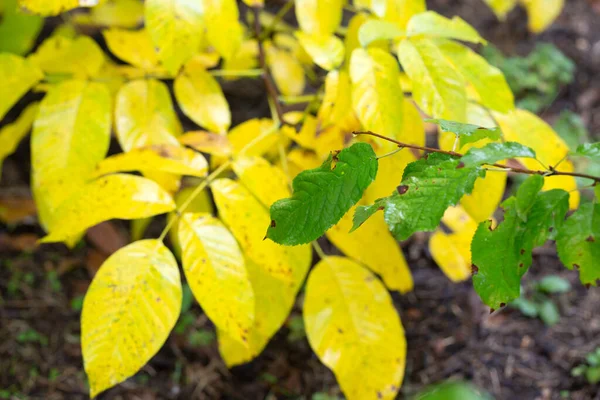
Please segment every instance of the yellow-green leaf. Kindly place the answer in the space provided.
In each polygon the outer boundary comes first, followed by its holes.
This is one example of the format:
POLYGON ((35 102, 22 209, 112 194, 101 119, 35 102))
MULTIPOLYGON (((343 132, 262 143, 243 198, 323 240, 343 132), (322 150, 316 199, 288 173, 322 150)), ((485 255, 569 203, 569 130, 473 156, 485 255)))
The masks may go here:
POLYGON ((504 21, 507 15, 516 5, 518 0, 484 0, 489 6, 500 20, 504 21))
POLYGON ((302 31, 312 35, 324 36, 328 36, 334 33, 340 24, 342 17, 343 0, 295 0, 295 11, 298 22, 302 31))
POLYGON ((326 232, 327 238, 346 255, 362 263, 374 272, 380 275, 388 288, 405 293, 413 289, 413 282, 410 270, 396 240, 391 235, 384 221, 382 213, 377 213, 370 218, 356 230, 350 233, 353 223, 353 218, 355 207, 352 207, 336 225, 326 232))
POLYGON ((66 200, 71 198, 91 176, 98 162, 104 158, 110 143, 111 113, 111 100, 109 91, 104 84, 77 80, 70 80, 52 87, 40 104, 38 115, 35 121, 31 141, 32 163, 32 187, 41 223, 47 229, 53 229, 56 222, 60 221, 55 213, 58 207, 66 200))
POLYGON ((564 0, 521 0, 522 3, 527 11, 529 20, 528 25, 529 28, 532 32, 537 33, 541 32, 548 28, 560 14, 565 2, 564 0))
POLYGON ((44 21, 42 17, 25 12, 18 7, 17 0, 3 0, 0 4, 0 11, 2 18, 0 21, 0 53, 6 52, 21 55, 28 53, 35 43, 37 37, 42 28, 44 21))
POLYGON ((490 109, 504 113, 514 109, 514 96, 502 72, 497 68, 491 65, 482 57, 469 48, 461 44, 450 41, 440 41, 438 45, 443 54, 466 80, 471 84, 479 96, 479 103, 490 109))
POLYGON ((5 158, 14 152, 21 141, 29 132, 37 115, 39 107, 39 103, 32 103, 24 109, 16 121, 6 125, 0 129, 0 179, 2 175, 2 164, 5 158))
POLYGON ((84 298, 81 322, 81 344, 85 368, 90 384, 90 397, 94 397, 101 392, 125 380, 142 368, 163 345, 180 314, 182 295, 180 276, 176 261, 168 249, 158 240, 144 240, 132 243, 116 252, 105 261, 94 278, 84 298))
POLYGON ((310 56, 316 65, 328 71, 336 68, 340 66, 344 59, 344 45, 341 39, 337 38, 335 35, 323 36, 310 35, 300 31, 295 34, 304 49, 310 56))
POLYGON ((399 69, 396 60, 387 52, 377 48, 368 50, 357 48, 353 52, 350 62, 350 75, 352 82, 352 99, 353 107, 364 129, 373 131, 383 135, 394 137, 401 131, 404 98, 399 78, 399 69))
POLYGON ((268 207, 277 200, 290 196, 288 180, 283 170, 270 164, 266 159, 258 157, 241 157, 236 159, 233 165, 233 169, 243 186, 248 190, 263 204, 268 207))
POLYGON ((126 151, 136 148, 156 144, 179 144, 176 138, 181 132, 181 127, 178 119, 174 111, 170 95, 167 86, 162 82, 152 79, 147 80, 137 80, 128 83, 121 88, 117 96, 115 113, 117 137, 122 148, 126 151))
POLYGON ((159 58, 170 73, 175 74, 186 61, 199 50, 204 34, 203 3, 199 1, 175 0, 146 0, 145 5, 145 17, 146 27, 152 38, 153 43, 158 49, 159 58))
POLYGON ((254 322, 254 315, 255 309, 253 289, 247 272, 243 255, 234 237, 220 221, 208 214, 196 213, 186 213, 181 218, 179 224, 179 240, 182 250, 183 269, 192 292, 206 314, 220 331, 224 332, 233 339, 243 343, 247 343, 250 330, 254 322))
POLYGON ((178 138, 179 142, 184 145, 191 147, 202 152, 217 156, 224 157, 231 155, 232 151, 232 147, 227 137, 228 136, 202 131, 190 131, 192 132, 187 132, 178 138))
POLYGON ((303 68, 299 61, 291 54, 285 50, 281 50, 273 46, 267 46, 267 62, 276 85, 280 92, 286 96, 295 96, 299 95, 304 91, 305 83, 305 73, 303 68))
POLYGON ((431 38, 445 38, 485 44, 488 43, 478 33, 475 29, 459 17, 455 16, 451 20, 433 11, 427 11, 416 15, 411 18, 407 25, 407 36, 423 36, 431 38))
POLYGON ((365 268, 347 258, 339 257, 327 257, 319 262, 310 274, 307 284, 303 315, 309 343, 321 361, 333 371, 342 390, 348 400, 378 399, 392 399, 396 396, 404 375, 406 351, 406 342, 402 325, 388 293, 379 280, 365 268))
MULTIPOLYGON (((501 127, 505 141, 514 141, 529 147, 534 150, 540 162, 546 166, 556 166, 569 152, 569 148, 560 136, 545 122, 537 116, 526 110, 517 109, 506 114, 494 113, 495 117, 501 127)), ((567 176, 550 176, 545 178, 543 190, 548 190, 554 188, 560 188, 570 192, 569 204, 571 209, 577 208, 579 201, 579 192, 575 190, 577 186, 574 178, 567 176)), ((543 167, 534 159, 523 158, 518 160, 528 168, 536 170, 543 167)), ((558 165, 557 171, 573 172, 573 164, 566 159, 558 165)))
POLYGON ((81 7, 92 7, 98 4, 100 0, 19 0, 19 6, 27 10, 32 13, 48 16, 56 15, 74 8, 81 7))
POLYGON ((2 76, 2 82, 0 85, 0 121, 14 104, 28 91, 43 78, 43 73, 36 65, 19 56, 7 53, 0 53, 0 76, 2 76))
POLYGON ((66 75, 79 78, 87 78, 97 76, 105 62, 105 57, 102 50, 94 40, 87 36, 81 36, 74 39, 72 38, 60 35, 54 35, 43 42, 33 55, 29 56, 29 60, 36 65, 47 74, 66 75))
POLYGON ((188 63, 175 80, 174 87, 176 98, 184 113, 197 124, 206 128, 211 131, 219 133, 225 133, 231 124, 231 114, 229 106, 217 81, 204 69, 196 63, 188 63))
POLYGON ((179 175, 185 175, 201 177, 206 176, 208 168, 207 162, 203 155, 192 150, 178 146, 162 144, 143 147, 134 149, 128 152, 114 155, 105 159, 98 164, 94 175, 99 176, 116 172, 134 171, 147 172, 166 172, 179 175))
POLYGON ((103 32, 104 37, 108 47, 113 54, 122 60, 134 66, 141 68, 150 69, 155 67, 159 64, 158 56, 151 38, 147 31, 143 29, 135 31, 117 28, 113 28, 103 32))
POLYGON ((41 240, 45 242, 54 242, 67 240, 83 232, 87 229, 101 222, 113 219, 134 219, 143 218, 172 211, 175 207, 175 203, 169 194, 153 181, 142 177, 125 174, 114 174, 99 178, 85 185, 81 185, 79 190, 68 199, 62 203, 55 213, 56 220, 61 222, 53 227, 48 235, 41 240))
POLYGON ((233 57, 242 44, 243 38, 243 29, 239 21, 239 12, 236 0, 203 0, 205 16, 205 20, 207 36, 208 41, 225 60, 229 59, 233 57))
POLYGON ((423 111, 436 118, 443 118, 460 122, 465 121, 467 100, 464 78, 454 69, 452 64, 444 58, 442 53, 431 39, 403 39, 398 48, 398 56, 403 67, 412 82, 413 98, 423 111))
POLYGON ((77 25, 88 25, 127 28, 135 28, 139 26, 143 20, 144 16, 144 3, 140 0, 106 0, 97 6, 92 8, 88 14, 78 14, 70 16, 77 25))

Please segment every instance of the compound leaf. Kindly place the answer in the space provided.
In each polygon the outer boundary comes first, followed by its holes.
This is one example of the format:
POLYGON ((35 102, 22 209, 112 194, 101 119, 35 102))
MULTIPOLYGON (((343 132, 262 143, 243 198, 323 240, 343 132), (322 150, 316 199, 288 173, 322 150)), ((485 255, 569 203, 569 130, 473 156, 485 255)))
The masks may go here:
POLYGON ((85 368, 90 384, 90 397, 94 397, 99 393, 123 381, 136 373, 163 345, 179 316, 182 302, 182 290, 179 272, 176 260, 167 248, 158 240, 145 240, 132 243, 120 249, 105 261, 94 278, 84 299, 81 321, 81 344, 85 368))
POLYGON ((114 174, 99 178, 83 186, 67 200, 62 203, 55 213, 55 220, 61 222, 53 227, 48 235, 41 240, 45 242, 65 241, 82 233, 87 229, 103 221, 114 219, 138 219, 168 212, 175 209, 175 205, 170 195, 154 182, 142 177, 124 174, 114 174))
POLYGON ((251 283, 249 279, 243 255, 234 237, 219 220, 205 213, 186 213, 180 219, 178 229, 179 242, 181 246, 183 269, 192 292, 204 311, 219 330, 224 332, 232 338, 242 343, 247 341, 248 333, 254 322, 254 295, 251 283))
POLYGON ((406 32, 407 36, 424 36, 432 38, 446 38, 460 40, 469 42, 487 44, 486 40, 481 37, 476 30, 462 19, 455 16, 451 20, 432 11, 428 11, 417 14, 408 21, 406 32))
POLYGON ((600 229, 600 204, 587 203, 583 205, 569 217, 560 229, 557 238, 557 248, 560 259, 567 268, 572 269, 574 268, 580 271, 580 279, 582 283, 597 286, 600 275, 600 229))
POLYGON ((271 223, 267 232, 267 237, 277 243, 288 245, 295 245, 307 243, 318 238, 328 229, 340 220, 345 213, 361 198, 364 191, 375 178, 377 171, 377 162, 374 151, 370 145, 363 143, 357 143, 335 155, 336 161, 333 167, 333 155, 329 157, 319 168, 302 172, 293 180, 293 188, 294 192, 291 198, 283 199, 276 202, 271 206, 271 223))
POLYGON ((369 271, 355 262, 343 257, 327 257, 318 263, 309 276, 306 288, 303 316, 307 335, 310 345, 322 362, 333 371, 345 395, 349 400, 364 399, 393 399, 396 395, 404 375, 406 344, 403 328, 388 293, 378 279, 369 271))
POLYGON ((460 160, 467 166, 486 164, 493 164, 500 160, 511 158, 522 157, 535 158, 536 156, 535 151, 528 147, 516 142, 507 142, 503 143, 490 143, 480 148, 472 147, 460 160))
POLYGON ((7 53, 0 53, 0 76, 2 76, 2 83, 0 86, 0 121, 14 104, 37 83, 43 78, 43 73, 37 66, 26 59, 19 56, 7 53))

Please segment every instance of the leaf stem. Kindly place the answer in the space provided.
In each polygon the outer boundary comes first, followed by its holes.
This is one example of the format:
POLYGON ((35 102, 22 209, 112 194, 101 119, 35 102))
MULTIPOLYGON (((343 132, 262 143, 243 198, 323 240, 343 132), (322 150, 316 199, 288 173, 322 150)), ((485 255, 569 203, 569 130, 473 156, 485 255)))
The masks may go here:
POLYGON ((399 147, 399 148, 387 153, 380 156, 377 156, 376 159, 379 160, 386 157, 393 155, 404 149, 404 147, 400 146, 399 147))
MULTIPOLYGON (((512 167, 497 163, 492 164, 492 166, 516 173, 547 176, 570 176, 584 178, 593 180, 596 182, 600 182, 600 177, 580 173, 559 171, 554 169, 544 170, 532 170, 525 168, 512 167)), ((462 157, 463 154, 452 151, 447 151, 440 149, 404 143, 377 133, 369 131, 354 131, 353 135, 367 135, 376 137, 396 144, 400 147, 403 147, 437 153, 441 153, 456 157, 462 157)))
POLYGON ((324 260, 327 256, 320 245, 316 240, 315 240, 311 242, 313 247, 318 255, 321 259, 322 260, 324 260))
MULTIPOLYGON (((275 27, 283 18, 287 13, 294 5, 294 0, 289 0, 275 15, 272 20, 270 24, 264 31, 260 36, 257 36, 258 40, 261 41, 268 37, 275 28, 275 27)), ((258 19, 258 14, 255 14, 255 18, 258 19)))

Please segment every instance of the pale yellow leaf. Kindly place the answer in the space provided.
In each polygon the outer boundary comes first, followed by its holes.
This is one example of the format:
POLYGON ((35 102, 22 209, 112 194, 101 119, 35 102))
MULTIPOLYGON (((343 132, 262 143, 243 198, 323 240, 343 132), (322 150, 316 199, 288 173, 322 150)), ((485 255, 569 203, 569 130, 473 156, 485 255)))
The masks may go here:
POLYGON ((106 0, 99 5, 91 9, 89 15, 80 14, 72 15, 73 20, 78 24, 89 24, 97 26, 101 26, 127 28, 134 28, 140 25, 144 17, 144 5, 142 1, 138 0, 106 0))
POLYGON ((284 172, 281 168, 274 166, 263 158, 257 157, 240 157, 235 160, 233 164, 233 170, 239 178, 241 184, 257 198, 265 206, 269 207, 277 200, 290 196, 288 180, 284 172))
POLYGON ((94 40, 87 36, 81 36, 73 39, 69 37, 58 35, 54 35, 43 42, 33 55, 29 55, 30 62, 36 65, 47 74, 65 75, 69 75, 80 78, 87 78, 97 76, 105 62, 105 57, 102 50, 94 40))
POLYGON ((504 113, 514 109, 514 96, 502 72, 497 68, 491 65, 482 57, 469 48, 461 44, 450 41, 440 41, 438 45, 443 54, 466 80, 473 86, 478 95, 479 103, 490 109, 504 113))
POLYGON ((2 164, 5 158, 14 152, 21 141, 29 132, 37 115, 39 107, 39 103, 32 103, 25 108, 19 116, 17 120, 0 128, 0 179, 2 175, 2 164))
POLYGON ((499 19, 503 21, 505 20, 506 16, 516 5, 518 0, 484 0, 494 12, 499 19))
POLYGON ((202 0, 204 6, 207 40, 225 60, 233 57, 241 46, 243 39, 243 28, 239 21, 239 12, 236 0, 202 0))
POLYGON ((433 11, 427 11, 416 15, 411 18, 407 25, 407 36, 422 36, 430 38, 444 38, 460 40, 469 42, 487 44, 486 40, 482 38, 474 28, 458 16, 449 19, 433 11))
POLYGON ((146 27, 152 38, 153 43, 158 49, 159 57, 166 69, 173 74, 176 74, 180 67, 192 56, 199 51, 204 34, 204 23, 203 14, 205 10, 201 1, 175 0, 146 0, 145 5, 145 17, 146 27))
POLYGON ((0 75, 2 78, 2 82, 0 85, 0 121, 14 104, 24 95, 37 83, 43 78, 43 73, 35 64, 19 56, 7 53, 0 53, 0 75))
POLYGON ((247 343, 250 330, 254 322, 255 305, 253 289, 247 271, 243 255, 235 239, 222 222, 208 214, 196 213, 186 213, 181 218, 179 224, 179 238, 182 248, 183 269, 191 290, 202 309, 220 331, 224 332, 236 341, 247 343))
POLYGON ((106 260, 94 278, 84 298, 81 322, 81 345, 85 368, 90 384, 90 397, 94 397, 99 393, 125 380, 142 368, 163 345, 180 314, 182 298, 181 282, 176 260, 167 248, 158 240, 145 240, 132 243, 119 250, 106 260))
POLYGON ((404 95, 400 86, 398 65, 395 59, 388 53, 380 49, 372 49, 366 50, 358 48, 353 51, 350 63, 350 75, 352 82, 352 101, 354 110, 364 129, 373 131, 386 136, 394 137, 402 130, 403 108, 404 95))
POLYGON ((527 10, 529 22, 528 23, 529 30, 535 33, 542 32, 550 26, 560 14, 566 1, 564 0, 520 0, 523 5, 527 10))
POLYGON ((78 191, 60 205, 55 213, 56 219, 61 224, 55 224, 48 235, 41 240, 45 242, 54 242, 67 240, 83 232, 87 229, 101 222, 113 219, 138 219, 168 212, 176 208, 171 196, 152 180, 137 176, 125 174, 114 174, 102 177, 81 186, 78 191))
POLYGON ((353 110, 352 101, 352 86, 348 72, 343 70, 333 70, 328 73, 325 79, 325 89, 323 99, 317 115, 319 121, 319 125, 323 128, 332 125, 339 125, 345 127, 348 122, 357 120, 353 110))
POLYGON ((388 288, 405 293, 413 289, 413 283, 410 270, 396 240, 392 237, 381 213, 376 213, 356 230, 350 233, 355 207, 352 207, 336 225, 326 232, 327 238, 346 255, 362 263, 374 272, 380 275, 388 288))
POLYGON ((116 101, 115 122, 117 137, 122 148, 126 151, 139 147, 156 144, 178 144, 177 137, 181 132, 181 127, 178 119, 174 111, 170 95, 167 86, 162 82, 152 79, 129 82, 120 89, 116 101))
POLYGON ((94 175, 99 176, 111 173, 131 171, 150 172, 166 172, 179 175, 185 175, 201 177, 206 176, 208 168, 207 162, 203 155, 190 149, 185 148, 178 146, 162 144, 164 145, 155 145, 133 149, 131 151, 114 155, 105 159, 99 163, 95 171, 94 175))
POLYGON ((467 99, 464 78, 454 68, 451 63, 444 58, 442 53, 431 39, 403 39, 398 48, 398 56, 403 68, 412 82, 413 98, 423 111, 435 118, 443 118, 456 121, 463 122, 466 116, 467 99))
MULTIPOLYGON (((538 159, 543 165, 548 167, 556 165, 568 154, 569 148, 560 136, 543 120, 526 110, 517 109, 506 114, 493 113, 500 126, 505 140, 518 142, 533 149, 538 159)), ((562 176, 550 176, 545 178, 543 190, 554 188, 561 188, 570 191, 577 188, 574 177, 562 176)), ((534 159, 523 158, 517 160, 530 169, 537 170, 542 169, 542 165, 534 159)), ((572 210, 578 207, 580 197, 578 191, 572 191, 570 195, 569 203, 572 210)), ((567 160, 561 163, 556 170, 560 171, 573 172, 573 164, 567 160)))
POLYGON ((303 93, 305 85, 305 73, 301 64, 292 54, 287 51, 278 49, 274 46, 266 46, 267 62, 276 85, 280 92, 285 96, 296 96, 303 93))
POLYGON ((79 7, 91 7, 96 6, 99 2, 99 0, 19 0, 18 2, 19 6, 32 13, 39 14, 45 16, 52 16, 79 7))
POLYGON ((295 11, 298 22, 302 31, 312 35, 328 36, 334 33, 340 24, 342 17, 342 9, 344 4, 344 0, 295 0, 295 11))
POLYGON ((184 145, 191 147, 202 152, 217 156, 224 157, 231 155, 232 151, 232 147, 227 137, 228 136, 202 131, 190 131, 192 132, 187 132, 178 138, 179 142, 184 145))
POLYGON ((310 35, 300 31, 295 33, 295 34, 304 50, 308 53, 316 65, 328 71, 332 70, 340 66, 344 59, 344 45, 341 39, 340 39, 334 35, 324 36, 310 35))
POLYGON ((415 15, 426 11, 426 7, 425 0, 372 0, 371 2, 373 11, 377 15, 385 20, 396 24, 399 28, 404 29, 406 28, 409 21, 415 15), (386 10, 382 14, 382 9, 386 10))
POLYGON ((197 124, 217 133, 225 133, 231 124, 231 114, 229 106, 217 81, 203 68, 195 63, 191 64, 187 64, 181 73, 176 78, 174 84, 174 89, 177 100, 183 112, 197 124))
POLYGON ((71 198, 91 176, 96 166, 106 155, 110 142, 111 116, 111 100, 109 91, 104 84, 77 80, 71 80, 53 86, 41 102, 39 112, 34 124, 31 140, 32 164, 32 186, 40 221, 45 228, 52 230, 59 221, 55 213, 58 207, 66 200, 71 198))
POLYGON ((146 69, 155 67, 159 64, 158 56, 154 47, 151 37, 145 29, 134 31, 117 28, 113 28, 103 32, 107 45, 111 52, 120 59, 128 63, 137 67, 146 69))
POLYGON ((359 32, 361 27, 369 18, 366 14, 362 13, 356 13, 350 20, 348 24, 347 31, 344 39, 345 53, 345 61, 347 66, 350 61, 354 49, 362 47, 360 43, 359 36, 359 32))
POLYGON ((404 374, 406 351, 406 341, 402 325, 388 293, 379 280, 369 271, 350 259, 339 257, 327 257, 319 262, 310 274, 307 283, 303 315, 309 343, 321 361, 333 371, 347 400, 386 399, 394 399, 402 382, 404 374))

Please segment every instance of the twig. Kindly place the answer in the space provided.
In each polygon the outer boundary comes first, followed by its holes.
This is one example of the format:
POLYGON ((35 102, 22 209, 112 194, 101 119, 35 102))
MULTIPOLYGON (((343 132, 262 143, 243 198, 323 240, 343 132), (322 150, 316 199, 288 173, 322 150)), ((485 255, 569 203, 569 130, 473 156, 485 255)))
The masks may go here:
MULTIPOLYGON (((544 170, 532 170, 525 168, 512 167, 497 163, 496 163, 490 165, 516 173, 528 174, 531 175, 554 176, 570 176, 591 179, 597 183, 600 182, 600 177, 598 177, 586 174, 571 172, 558 171, 554 169, 544 170)), ((419 150, 437 153, 440 153, 456 157, 462 157, 463 154, 452 151, 447 151, 440 149, 404 143, 388 137, 369 131, 354 131, 353 135, 367 135, 376 137, 396 144, 400 147, 404 147, 419 150)))

